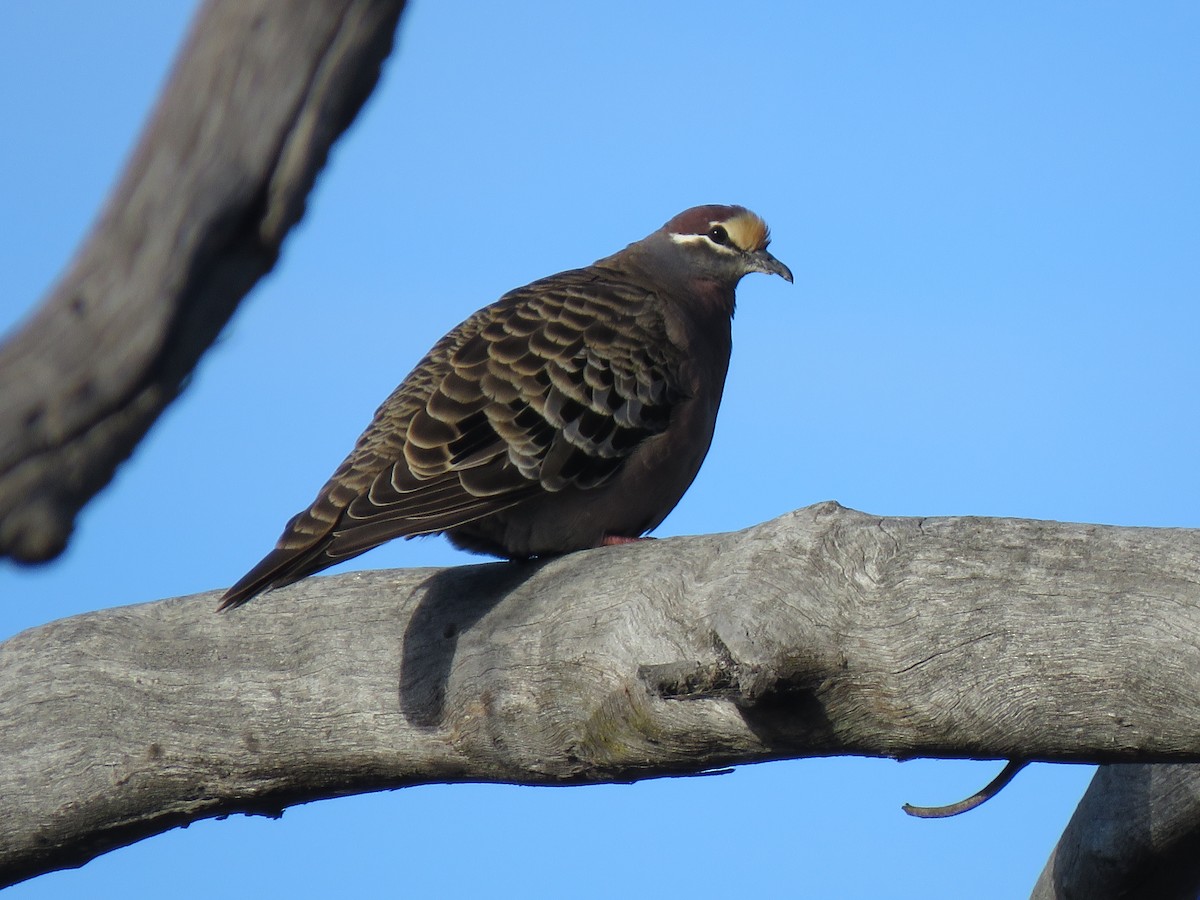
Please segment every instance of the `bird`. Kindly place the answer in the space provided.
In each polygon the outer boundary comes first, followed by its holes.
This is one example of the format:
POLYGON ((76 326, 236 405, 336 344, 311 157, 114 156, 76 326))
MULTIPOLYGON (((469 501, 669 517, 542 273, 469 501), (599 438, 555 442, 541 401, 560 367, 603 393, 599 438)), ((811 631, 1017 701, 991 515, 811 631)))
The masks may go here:
POLYGON ((691 485, 710 446, 729 364, 736 286, 747 273, 775 274, 792 283, 792 272, 768 251, 769 228, 758 215, 739 205, 701 205, 682 212, 645 238, 586 267, 560 272, 511 291, 466 319, 437 342, 379 408, 354 447, 307 508, 290 519, 274 549, 223 595, 219 609, 235 608, 267 590, 290 584, 395 538, 443 533, 458 548, 511 560, 526 560, 638 540, 659 525, 691 485))

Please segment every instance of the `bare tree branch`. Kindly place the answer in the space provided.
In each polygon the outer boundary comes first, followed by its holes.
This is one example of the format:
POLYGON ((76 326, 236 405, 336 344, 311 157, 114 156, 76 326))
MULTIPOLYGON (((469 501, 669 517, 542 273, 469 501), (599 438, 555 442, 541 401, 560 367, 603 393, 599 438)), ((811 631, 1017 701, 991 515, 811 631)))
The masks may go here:
POLYGON ((1032 896, 1034 900, 1062 900, 1117 897, 1133 900, 1194 900, 1200 893, 1200 765, 1105 765, 1097 773, 1046 866, 1032 896))
POLYGON ((215 593, 87 614, 28 631, 0 646, 0 882, 81 863, 105 850, 195 819, 241 811, 272 814, 303 800, 419 783, 479 780, 544 784, 625 781, 774 758, 835 754, 1164 762, 1200 761, 1195 695, 1200 687, 1200 531, 1106 527, 1004 519, 881 519, 827 503, 742 532, 606 548, 539 563, 378 572, 311 579, 258 599, 232 614, 215 615, 215 593))
POLYGON ((391 47, 404 0, 210 0, 199 14, 158 105, 113 195, 71 266, 37 312, 0 350, 0 554, 28 563, 53 558, 66 546, 78 511, 98 492, 181 388, 182 383, 253 284, 274 265, 284 236, 302 215, 307 194, 332 145, 366 101, 391 47))

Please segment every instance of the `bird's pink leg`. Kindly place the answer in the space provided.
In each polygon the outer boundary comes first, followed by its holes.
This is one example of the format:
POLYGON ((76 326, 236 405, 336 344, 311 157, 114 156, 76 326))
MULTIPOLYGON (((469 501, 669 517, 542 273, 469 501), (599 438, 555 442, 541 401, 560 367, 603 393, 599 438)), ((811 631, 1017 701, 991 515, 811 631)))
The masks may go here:
POLYGON ((616 535, 605 535, 600 542, 600 546, 611 546, 628 544, 642 541, 655 540, 653 536, 632 537, 616 535))

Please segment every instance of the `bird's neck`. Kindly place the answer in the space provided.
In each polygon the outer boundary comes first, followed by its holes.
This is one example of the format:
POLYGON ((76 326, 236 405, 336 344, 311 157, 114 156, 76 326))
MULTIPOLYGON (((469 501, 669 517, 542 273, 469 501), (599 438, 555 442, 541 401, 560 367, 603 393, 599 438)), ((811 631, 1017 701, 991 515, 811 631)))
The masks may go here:
POLYGON ((717 318, 732 319, 735 309, 735 284, 731 285, 725 280, 698 274, 692 269, 675 263, 672 258, 650 252, 641 244, 634 244, 619 253, 598 261, 595 265, 632 276, 642 283, 655 286, 655 292, 666 301, 680 307, 680 312, 699 321, 710 321, 717 318))

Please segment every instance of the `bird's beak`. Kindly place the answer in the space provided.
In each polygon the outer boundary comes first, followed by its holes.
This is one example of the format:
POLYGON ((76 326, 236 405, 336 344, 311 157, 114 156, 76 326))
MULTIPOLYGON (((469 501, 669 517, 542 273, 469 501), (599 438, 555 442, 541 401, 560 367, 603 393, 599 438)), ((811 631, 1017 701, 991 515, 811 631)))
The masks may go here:
POLYGON ((793 282, 793 275, 789 268, 777 259, 765 249, 761 249, 748 254, 751 263, 748 271, 762 272, 762 273, 779 275, 790 283, 793 282))

